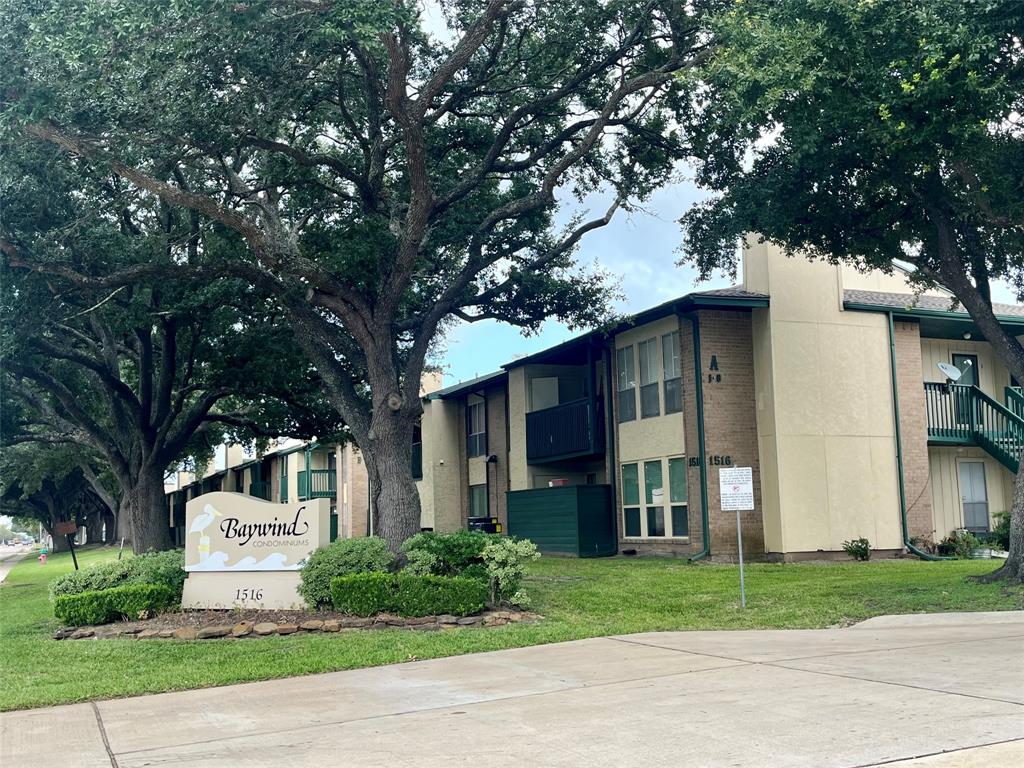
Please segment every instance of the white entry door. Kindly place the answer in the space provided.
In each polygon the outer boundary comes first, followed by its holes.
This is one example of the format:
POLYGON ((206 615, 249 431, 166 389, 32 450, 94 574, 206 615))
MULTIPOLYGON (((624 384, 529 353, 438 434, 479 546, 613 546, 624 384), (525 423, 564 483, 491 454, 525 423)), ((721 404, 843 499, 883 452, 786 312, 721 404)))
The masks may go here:
POLYGON ((963 524, 966 529, 973 532, 988 532, 989 526, 988 501, 984 462, 978 461, 964 461, 959 463, 959 481, 963 512, 963 524))

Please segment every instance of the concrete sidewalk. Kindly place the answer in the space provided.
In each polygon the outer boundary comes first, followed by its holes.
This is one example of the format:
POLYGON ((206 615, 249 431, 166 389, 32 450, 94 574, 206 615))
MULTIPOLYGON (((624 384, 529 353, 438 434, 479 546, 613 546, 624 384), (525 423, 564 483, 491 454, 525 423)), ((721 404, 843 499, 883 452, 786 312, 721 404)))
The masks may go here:
POLYGON ((0 715, 0 766, 96 768, 158 766, 277 768, 300 766, 489 766, 613 766, 854 768, 884 764, 920 768, 1024 765, 1024 613, 883 617, 848 629, 800 631, 672 632, 597 639, 337 673, 0 715))

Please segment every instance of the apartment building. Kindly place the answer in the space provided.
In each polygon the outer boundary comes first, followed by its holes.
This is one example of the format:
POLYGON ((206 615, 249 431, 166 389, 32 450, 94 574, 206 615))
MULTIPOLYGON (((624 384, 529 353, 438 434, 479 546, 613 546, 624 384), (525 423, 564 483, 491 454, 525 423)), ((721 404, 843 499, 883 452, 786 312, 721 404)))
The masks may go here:
MULTIPOLYGON (((742 283, 731 288, 694 292, 639 313, 613 328, 595 330, 506 364, 498 371, 444 388, 436 375, 424 381, 422 421, 413 444, 413 468, 422 501, 422 528, 447 531, 474 527, 530 536, 547 552, 581 555, 629 554, 732 559, 737 553, 735 514, 721 512, 718 475, 725 466, 752 468, 755 509, 741 514, 745 554, 758 559, 793 560, 841 555, 843 541, 866 536, 879 554, 892 554, 940 540, 955 529, 990 530, 993 514, 1009 508, 1013 477, 1024 442, 1024 397, 971 320, 942 289, 915 295, 904 273, 862 273, 851 267, 787 257, 770 245, 751 242, 744 247, 742 283), (952 383, 937 364, 956 366, 960 379, 952 383)), ((186 499, 210 490, 235 490, 273 500, 325 497, 332 499, 332 536, 365 536, 371 529, 365 469, 355 446, 323 446, 292 441, 259 458, 226 457, 224 466, 172 493, 171 525, 180 531, 186 499)), ((999 305, 999 319, 1014 335, 1024 335, 1024 306, 999 305)))

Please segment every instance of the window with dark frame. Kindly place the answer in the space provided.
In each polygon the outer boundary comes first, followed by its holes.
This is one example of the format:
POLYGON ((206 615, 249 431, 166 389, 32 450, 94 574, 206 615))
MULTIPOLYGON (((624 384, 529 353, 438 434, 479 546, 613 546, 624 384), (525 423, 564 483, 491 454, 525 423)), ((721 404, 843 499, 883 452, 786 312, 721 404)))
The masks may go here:
POLYGON ((423 478, 422 461, 422 428, 420 423, 416 423, 413 428, 412 447, 412 455, 411 459, 412 467, 412 475, 415 480, 419 480, 423 478))
POLYGON ((665 414, 681 412, 683 407, 682 400, 680 347, 680 338, 678 330, 662 336, 662 343, 664 382, 665 414))
POLYGON ((619 422, 628 422, 636 419, 636 388, 635 365, 633 353, 633 346, 629 345, 616 351, 617 371, 617 409, 619 422))
POLYGON ((677 457, 668 459, 669 479, 669 500, 671 512, 671 535, 675 537, 685 537, 689 536, 688 523, 688 498, 686 468, 686 457, 677 457))
POLYGON ((469 518, 489 517, 487 491, 487 484, 479 484, 469 486, 469 518))
POLYGON ((658 459, 644 462, 644 480, 647 528, 646 535, 650 537, 662 537, 666 535, 665 525, 664 490, 662 466, 662 461, 658 459))
POLYGON ((657 337, 638 343, 638 351, 640 374, 640 400, 641 418, 648 418, 660 416, 658 356, 657 337))
POLYGON ((467 457, 478 457, 486 454, 486 422, 483 402, 467 404, 467 457))
POLYGON ((629 537, 638 537, 642 536, 641 527, 641 520, 639 487, 638 464, 634 463, 629 463, 621 465, 621 476, 623 507, 623 516, 624 536, 629 537))

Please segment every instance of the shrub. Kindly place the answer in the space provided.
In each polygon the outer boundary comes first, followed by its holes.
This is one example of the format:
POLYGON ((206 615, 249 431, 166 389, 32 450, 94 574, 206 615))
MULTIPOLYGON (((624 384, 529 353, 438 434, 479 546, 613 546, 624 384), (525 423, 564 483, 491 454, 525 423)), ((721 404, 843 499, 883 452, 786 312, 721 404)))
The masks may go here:
POLYGON ((968 531, 964 530, 955 530, 938 544, 938 552, 942 555, 947 556, 951 556, 958 559, 971 559, 974 555, 975 551, 980 547, 980 543, 976 537, 968 531))
POLYGON ((174 604, 177 599, 171 588, 157 584, 131 584, 100 590, 94 590, 56 596, 54 603, 54 615, 66 624, 75 626, 104 624, 124 618, 131 620, 154 615, 174 604))
POLYGON ((402 545, 402 550, 411 564, 415 563, 413 570, 419 573, 427 572, 440 576, 459 576, 471 565, 483 563, 482 553, 488 542, 497 536, 477 531, 460 531, 451 533, 424 532, 413 536, 402 545), (429 561, 429 571, 423 571, 429 561))
POLYGON ((383 539, 375 537, 340 539, 312 553, 301 571, 301 581, 298 591, 310 607, 315 608, 331 605, 332 599, 331 583, 335 578, 352 574, 386 572, 391 568, 394 558, 383 539))
POLYGON ((540 557, 537 547, 531 540, 506 537, 492 537, 483 550, 482 558, 489 577, 490 601, 492 605, 504 602, 525 607, 526 603, 525 597, 519 590, 527 565, 540 557))
POLYGON ((53 601, 59 596, 79 594, 88 591, 96 591, 134 584, 157 584, 167 587, 179 600, 186 575, 184 569, 184 551, 179 549, 160 552, 151 552, 117 561, 112 561, 62 575, 50 584, 50 597, 53 601))
POLYGON ((439 614, 467 615, 481 611, 485 606, 488 586, 481 580, 416 574, 404 572, 399 574, 381 573, 364 573, 338 577, 331 581, 331 592, 335 609, 341 612, 361 616, 369 616, 383 612, 392 612, 404 616, 421 616, 439 614))
POLYGON ((848 541, 842 543, 843 550, 853 559, 859 561, 869 561, 871 554, 871 547, 868 539, 862 537, 848 541))
POLYGON ((996 523, 991 533, 991 539, 993 544, 1004 552, 1009 550, 1011 512, 999 512, 992 515, 996 523))

